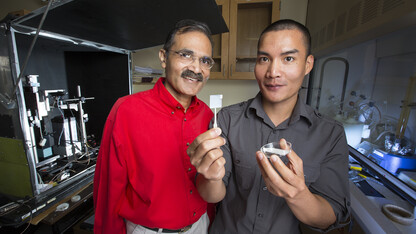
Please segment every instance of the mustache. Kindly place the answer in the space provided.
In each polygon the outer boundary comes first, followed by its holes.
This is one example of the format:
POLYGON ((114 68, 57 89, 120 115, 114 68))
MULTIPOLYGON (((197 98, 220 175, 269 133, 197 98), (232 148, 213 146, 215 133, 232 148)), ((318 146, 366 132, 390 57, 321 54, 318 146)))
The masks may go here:
POLYGON ((203 80, 203 75, 200 73, 194 73, 194 72, 190 70, 186 70, 182 72, 181 75, 182 78, 191 77, 189 78, 195 79, 200 82, 204 81, 203 80))

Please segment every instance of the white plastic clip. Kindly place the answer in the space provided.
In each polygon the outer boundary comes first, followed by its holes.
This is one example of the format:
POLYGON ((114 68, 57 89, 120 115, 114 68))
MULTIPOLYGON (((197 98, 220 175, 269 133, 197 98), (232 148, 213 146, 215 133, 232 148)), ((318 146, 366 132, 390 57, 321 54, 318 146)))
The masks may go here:
POLYGON ((221 94, 217 94, 219 95, 210 95, 210 108, 214 108, 214 122, 213 127, 216 128, 217 126, 217 108, 221 108, 222 107, 222 103, 223 95, 221 94))

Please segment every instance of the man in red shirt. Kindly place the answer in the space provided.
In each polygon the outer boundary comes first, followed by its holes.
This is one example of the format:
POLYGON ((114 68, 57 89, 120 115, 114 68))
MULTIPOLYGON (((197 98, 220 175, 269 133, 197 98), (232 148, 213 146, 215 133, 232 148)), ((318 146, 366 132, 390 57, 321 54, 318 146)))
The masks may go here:
POLYGON ((213 65, 211 32, 206 24, 190 20, 182 20, 176 24, 159 53, 160 60, 166 76, 159 79, 153 89, 120 98, 114 105, 106 121, 94 179, 94 197, 95 215, 94 232, 100 233, 175 233, 187 231, 187 233, 206 233, 208 227, 207 204, 200 196, 194 184, 196 172, 186 152, 189 145, 198 135, 206 131, 213 114, 209 107, 195 96, 209 79, 210 70, 213 65))

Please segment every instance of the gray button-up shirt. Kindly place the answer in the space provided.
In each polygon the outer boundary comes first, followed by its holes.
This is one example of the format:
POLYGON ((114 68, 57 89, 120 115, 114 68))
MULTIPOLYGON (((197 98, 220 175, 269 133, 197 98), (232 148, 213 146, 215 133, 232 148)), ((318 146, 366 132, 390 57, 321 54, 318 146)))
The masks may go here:
POLYGON ((349 218, 348 154, 346 139, 342 125, 334 120, 324 117, 302 102, 298 100, 291 117, 276 127, 263 110, 261 102, 260 92, 256 97, 245 102, 222 108, 218 115, 218 123, 227 141, 226 145, 222 147, 226 161, 226 172, 223 180, 227 188, 225 198, 219 204, 217 214, 209 233, 299 233, 299 222, 292 212, 283 198, 275 196, 268 191, 256 160, 256 153, 262 145, 284 138, 292 144, 292 148, 303 160, 305 179, 306 184, 312 193, 318 194, 327 200, 334 210, 337 220, 330 228, 338 227, 349 218))

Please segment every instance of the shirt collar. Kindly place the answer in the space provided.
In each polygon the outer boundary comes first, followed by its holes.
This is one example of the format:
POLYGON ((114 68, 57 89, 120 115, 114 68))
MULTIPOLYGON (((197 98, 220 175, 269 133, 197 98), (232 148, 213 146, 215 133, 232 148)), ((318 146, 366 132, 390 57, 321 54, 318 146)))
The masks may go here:
MULTIPOLYGON (((312 112, 308 112, 306 105, 303 101, 302 102, 298 96, 298 99, 291 116, 288 124, 290 125, 301 119, 306 121, 311 126, 313 123, 313 119, 312 112)), ((264 120, 269 119, 266 114, 263 108, 262 103, 262 95, 260 91, 251 102, 250 101, 246 112, 246 117, 248 117, 250 112, 250 110, 254 110, 255 114, 259 117, 260 117, 264 120)))
MULTIPOLYGON (((173 109, 179 109, 184 110, 184 108, 172 95, 166 88, 163 83, 167 81, 165 77, 160 77, 154 86, 154 90, 158 93, 161 100, 168 106, 173 109)), ((192 98, 191 103, 188 109, 189 110, 197 106, 199 106, 201 101, 195 96, 193 97, 192 98)))
POLYGON ((313 124, 313 112, 308 112, 306 104, 302 101, 301 102, 299 95, 297 101, 297 102, 294 108, 294 110, 292 114, 291 119, 289 124, 293 123, 301 119, 301 117, 311 125, 313 124))
POLYGON ((248 107, 246 111, 246 117, 248 117, 251 110, 253 110, 257 116, 263 118, 263 119, 267 119, 266 116, 267 116, 262 106, 262 97, 261 92, 257 92, 259 93, 249 102, 248 107))

